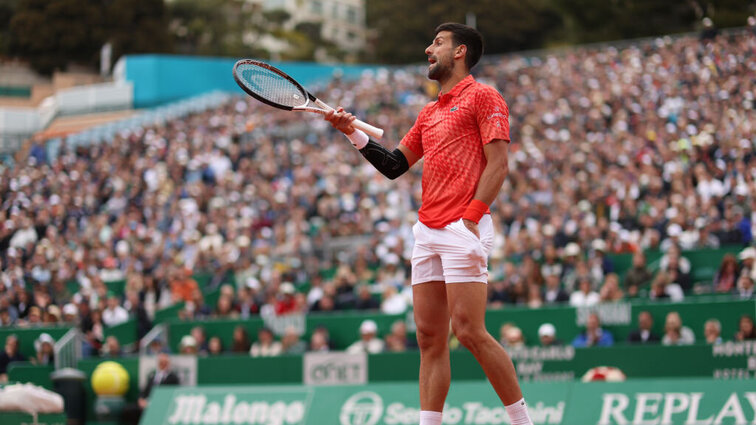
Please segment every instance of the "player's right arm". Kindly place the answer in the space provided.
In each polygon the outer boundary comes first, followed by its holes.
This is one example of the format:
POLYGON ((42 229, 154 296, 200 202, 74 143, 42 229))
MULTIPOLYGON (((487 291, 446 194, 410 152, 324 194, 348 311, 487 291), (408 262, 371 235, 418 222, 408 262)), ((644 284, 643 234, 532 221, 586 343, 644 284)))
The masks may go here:
POLYGON ((356 119, 353 115, 344 111, 342 107, 328 113, 324 117, 325 120, 330 122, 332 126, 345 134, 350 141, 371 164, 379 171, 390 179, 394 179, 405 173, 412 166, 421 158, 406 146, 401 144, 393 151, 388 150, 378 143, 368 138, 366 134, 354 128, 351 123, 356 119))

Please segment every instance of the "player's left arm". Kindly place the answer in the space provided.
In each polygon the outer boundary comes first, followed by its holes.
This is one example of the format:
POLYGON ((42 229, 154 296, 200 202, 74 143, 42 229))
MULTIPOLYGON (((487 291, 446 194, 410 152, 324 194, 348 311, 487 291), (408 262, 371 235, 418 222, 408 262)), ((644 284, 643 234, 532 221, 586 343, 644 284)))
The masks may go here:
MULTIPOLYGON (((483 150, 487 163, 481 175, 472 203, 480 203, 485 204, 486 207, 491 205, 497 196, 508 174, 508 148, 509 144, 507 140, 496 139, 484 145, 483 150)), ((478 222, 463 215, 463 222, 469 230, 479 237, 478 222)))
POLYGON ((508 147, 510 139, 509 130, 509 112, 508 107, 501 94, 492 87, 477 91, 475 117, 483 145, 483 152, 487 163, 482 173, 473 199, 468 206, 463 216, 463 222, 469 230, 479 237, 478 222, 495 199, 508 173, 508 147))

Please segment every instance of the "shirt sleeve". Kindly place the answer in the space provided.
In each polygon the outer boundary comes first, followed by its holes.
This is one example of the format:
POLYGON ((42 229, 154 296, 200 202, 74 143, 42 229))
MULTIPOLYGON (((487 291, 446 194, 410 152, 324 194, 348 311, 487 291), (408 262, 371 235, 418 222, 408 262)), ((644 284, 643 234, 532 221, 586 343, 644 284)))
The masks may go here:
POLYGON ((415 154, 419 157, 423 157, 422 136, 421 127, 424 114, 424 109, 419 115, 414 124, 407 134, 403 137, 400 143, 408 148, 415 154))
POLYGON ((495 89, 491 88, 488 90, 482 90, 479 95, 477 101, 476 117, 480 132, 482 144, 487 144, 494 140, 501 139, 510 142, 509 125, 509 112, 507 104, 501 95, 495 89))

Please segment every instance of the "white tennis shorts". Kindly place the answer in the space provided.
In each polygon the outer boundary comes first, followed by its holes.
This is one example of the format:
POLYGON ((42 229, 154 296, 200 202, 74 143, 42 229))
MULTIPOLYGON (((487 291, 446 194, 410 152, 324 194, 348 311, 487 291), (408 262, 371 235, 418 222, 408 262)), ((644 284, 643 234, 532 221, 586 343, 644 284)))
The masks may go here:
POLYGON ((445 281, 446 283, 479 282, 487 283, 488 279, 487 261, 493 245, 494 234, 492 220, 490 214, 486 214, 480 219, 479 226, 480 238, 474 235, 464 224, 461 219, 455 221, 440 229, 431 228, 418 221, 413 227, 415 242, 412 255, 412 285, 419 284, 431 281, 445 281))

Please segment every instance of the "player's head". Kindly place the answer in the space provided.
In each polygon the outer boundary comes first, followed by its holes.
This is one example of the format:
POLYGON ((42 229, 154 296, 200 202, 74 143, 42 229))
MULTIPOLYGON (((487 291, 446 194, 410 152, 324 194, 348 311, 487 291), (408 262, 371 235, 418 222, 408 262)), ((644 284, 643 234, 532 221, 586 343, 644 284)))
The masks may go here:
POLYGON ((432 44, 426 49, 426 53, 429 57, 431 64, 428 71, 428 78, 436 80, 441 80, 451 73, 454 66, 464 66, 467 72, 477 64, 483 52, 483 42, 482 35, 474 28, 458 23, 445 23, 438 26, 435 30, 435 36, 432 44))

